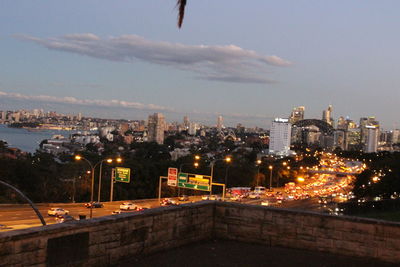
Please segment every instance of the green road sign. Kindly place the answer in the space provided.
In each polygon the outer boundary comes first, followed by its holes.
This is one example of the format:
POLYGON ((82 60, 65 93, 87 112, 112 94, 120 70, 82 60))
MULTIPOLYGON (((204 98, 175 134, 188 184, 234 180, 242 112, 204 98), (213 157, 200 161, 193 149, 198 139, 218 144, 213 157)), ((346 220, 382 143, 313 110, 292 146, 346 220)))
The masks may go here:
POLYGON ((210 186, 211 176, 200 175, 194 174, 183 173, 179 173, 178 176, 178 187, 204 191, 210 191, 210 186))
POLYGON ((118 182, 122 182, 129 183, 130 181, 130 168, 115 167, 115 181, 118 182))

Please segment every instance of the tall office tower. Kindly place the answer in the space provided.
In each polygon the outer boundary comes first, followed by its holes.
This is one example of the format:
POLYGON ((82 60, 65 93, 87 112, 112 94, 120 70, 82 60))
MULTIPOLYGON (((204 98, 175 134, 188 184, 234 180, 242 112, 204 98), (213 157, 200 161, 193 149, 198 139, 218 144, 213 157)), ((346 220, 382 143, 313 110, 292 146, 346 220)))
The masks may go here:
POLYGON ((1 111, 0 114, 0 120, 1 120, 5 121, 6 119, 6 111, 1 111))
POLYGON ((360 123, 359 128, 360 126, 361 140, 361 145, 362 143, 365 147, 367 141, 369 130, 368 132, 367 126, 374 126, 378 128, 379 128, 379 122, 377 121, 376 120, 374 116, 371 116, 367 118, 366 117, 360 118, 360 123))
POLYGON ((288 154, 289 150, 290 150, 291 124, 287 119, 276 118, 272 123, 271 129, 270 132, 270 140, 269 153, 272 154, 288 154))
POLYGON ((366 125, 366 128, 368 132, 368 133, 365 146, 364 148, 364 152, 369 153, 373 153, 377 152, 378 143, 379 131, 379 127, 366 125))
POLYGON ((192 121, 189 125, 189 127, 188 131, 189 135, 194 135, 192 136, 196 135, 197 130, 198 128, 198 124, 193 122, 192 121))
POLYGON ((188 129, 190 125, 190 122, 188 116, 184 116, 183 121, 183 125, 185 129, 188 129))
POLYGON ((223 128, 223 118, 221 115, 217 117, 217 129, 220 130, 223 128))
POLYGON ((165 120, 164 115, 160 113, 153 113, 155 114, 149 116, 148 119, 148 141, 151 142, 156 142, 159 144, 163 144, 164 140, 165 120))
POLYGON ((293 109, 290 116, 289 121, 292 125, 293 124, 299 121, 304 119, 304 114, 305 108, 304 106, 294 107, 293 109))
POLYGON ((82 120, 82 113, 79 112, 77 116, 77 120, 80 121, 82 120))
POLYGON ((341 115, 338 119, 337 124, 337 129, 346 130, 347 130, 347 125, 348 127, 346 119, 342 116, 341 115))
POLYGON ((327 109, 325 110, 323 110, 322 120, 333 126, 333 109, 332 105, 329 105, 327 109))
POLYGON ((389 131, 391 132, 391 135, 390 140, 391 144, 395 144, 399 143, 400 130, 396 129, 396 130, 389 131))
POLYGON ((334 133, 334 147, 336 148, 338 147, 343 150, 347 150, 347 132, 344 130, 336 130, 334 133))

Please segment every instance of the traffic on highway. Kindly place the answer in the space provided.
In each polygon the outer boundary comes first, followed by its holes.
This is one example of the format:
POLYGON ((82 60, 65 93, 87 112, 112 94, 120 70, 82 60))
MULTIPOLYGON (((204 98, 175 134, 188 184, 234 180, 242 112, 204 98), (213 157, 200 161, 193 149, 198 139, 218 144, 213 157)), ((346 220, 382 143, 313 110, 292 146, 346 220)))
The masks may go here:
MULTIPOLYGON (((340 210, 336 207, 336 203, 346 201, 353 197, 351 192, 354 176, 347 173, 359 173, 366 167, 356 162, 346 161, 326 152, 320 160, 320 165, 314 168, 312 172, 306 175, 297 177, 294 182, 287 183, 282 187, 270 189, 262 186, 251 187, 235 187, 227 189, 225 196, 208 194, 194 196, 182 195, 175 197, 159 199, 147 199, 127 201, 81 203, 37 204, 40 213, 45 217, 46 224, 61 223, 76 220, 89 219, 90 209, 93 217, 99 217, 125 213, 133 213, 153 208, 207 200, 236 202, 257 205, 306 210, 340 215, 340 210)), ((29 205, 9 205, 0 205, 0 231, 6 231, 41 226, 39 219, 29 205)))

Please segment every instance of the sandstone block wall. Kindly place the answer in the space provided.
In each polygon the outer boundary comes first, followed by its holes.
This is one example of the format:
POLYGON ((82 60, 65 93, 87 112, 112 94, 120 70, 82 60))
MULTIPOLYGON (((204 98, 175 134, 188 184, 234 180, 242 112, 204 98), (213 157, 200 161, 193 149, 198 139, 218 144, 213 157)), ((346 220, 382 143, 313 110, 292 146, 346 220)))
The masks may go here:
POLYGON ((212 234, 214 206, 213 202, 182 205, 177 207, 164 207, 136 213, 129 213, 67 223, 7 232, 0 234, 0 266, 26 266, 30 265, 43 266, 53 266, 70 264, 84 266, 107 266, 127 257, 168 249, 201 240, 210 239, 212 234))
POLYGON ((73 222, 0 233, 0 266, 60 266, 68 264, 82 266, 106 266, 117 263, 125 258, 169 249, 202 240, 216 238, 258 243, 270 246, 277 246, 329 252, 339 254, 374 258, 391 262, 400 262, 400 223, 389 222, 351 217, 340 217, 301 211, 232 203, 206 201, 190 204, 146 210, 138 213, 129 213, 73 222))
POLYGON ((215 210, 214 235, 218 238, 258 243, 270 246, 278 246, 328 252, 345 255, 374 258, 391 262, 400 262, 400 223, 344 216, 337 216, 301 211, 232 203, 218 203, 215 210))

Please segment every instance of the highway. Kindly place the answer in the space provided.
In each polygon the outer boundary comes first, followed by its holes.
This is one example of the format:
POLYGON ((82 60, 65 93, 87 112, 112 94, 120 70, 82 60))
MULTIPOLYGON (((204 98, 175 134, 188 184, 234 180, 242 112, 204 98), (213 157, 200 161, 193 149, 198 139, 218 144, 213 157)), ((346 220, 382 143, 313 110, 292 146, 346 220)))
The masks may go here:
MULTIPOLYGON (((275 207, 305 210, 327 213, 333 213, 335 206, 335 202, 345 201, 349 194, 354 176, 347 176, 345 177, 327 174, 316 173, 297 183, 290 183, 286 186, 281 188, 274 188, 274 192, 267 192, 258 199, 251 199, 248 197, 239 198, 239 202, 254 205, 259 205, 263 202, 275 207), (320 203, 322 198, 327 203, 320 203)), ((29 205, 12 205, 4 204, 0 206, 0 227, 0 232, 37 226, 41 226, 41 222, 29 205)), ((69 215, 78 220, 79 215, 84 215, 89 219, 90 210, 84 206, 84 203, 62 203, 54 204, 38 204, 37 206, 44 217, 47 224, 52 224, 57 223, 55 218, 47 215, 48 208, 56 207, 63 208, 69 211, 69 215)), ((93 217, 109 216, 114 211, 119 210, 119 206, 123 201, 117 201, 113 202, 103 202, 104 208, 93 208, 93 217)), ((338 169, 338 166, 343 166, 345 162, 333 156, 326 156, 321 160, 325 169, 338 169)), ((158 199, 147 199, 145 200, 133 200, 132 202, 144 208, 152 208, 159 207, 158 199)), ((190 196, 189 201, 179 201, 175 198, 177 203, 197 202, 202 200, 201 196, 190 196)), ((231 199, 229 193, 224 201, 236 201, 231 199)))

